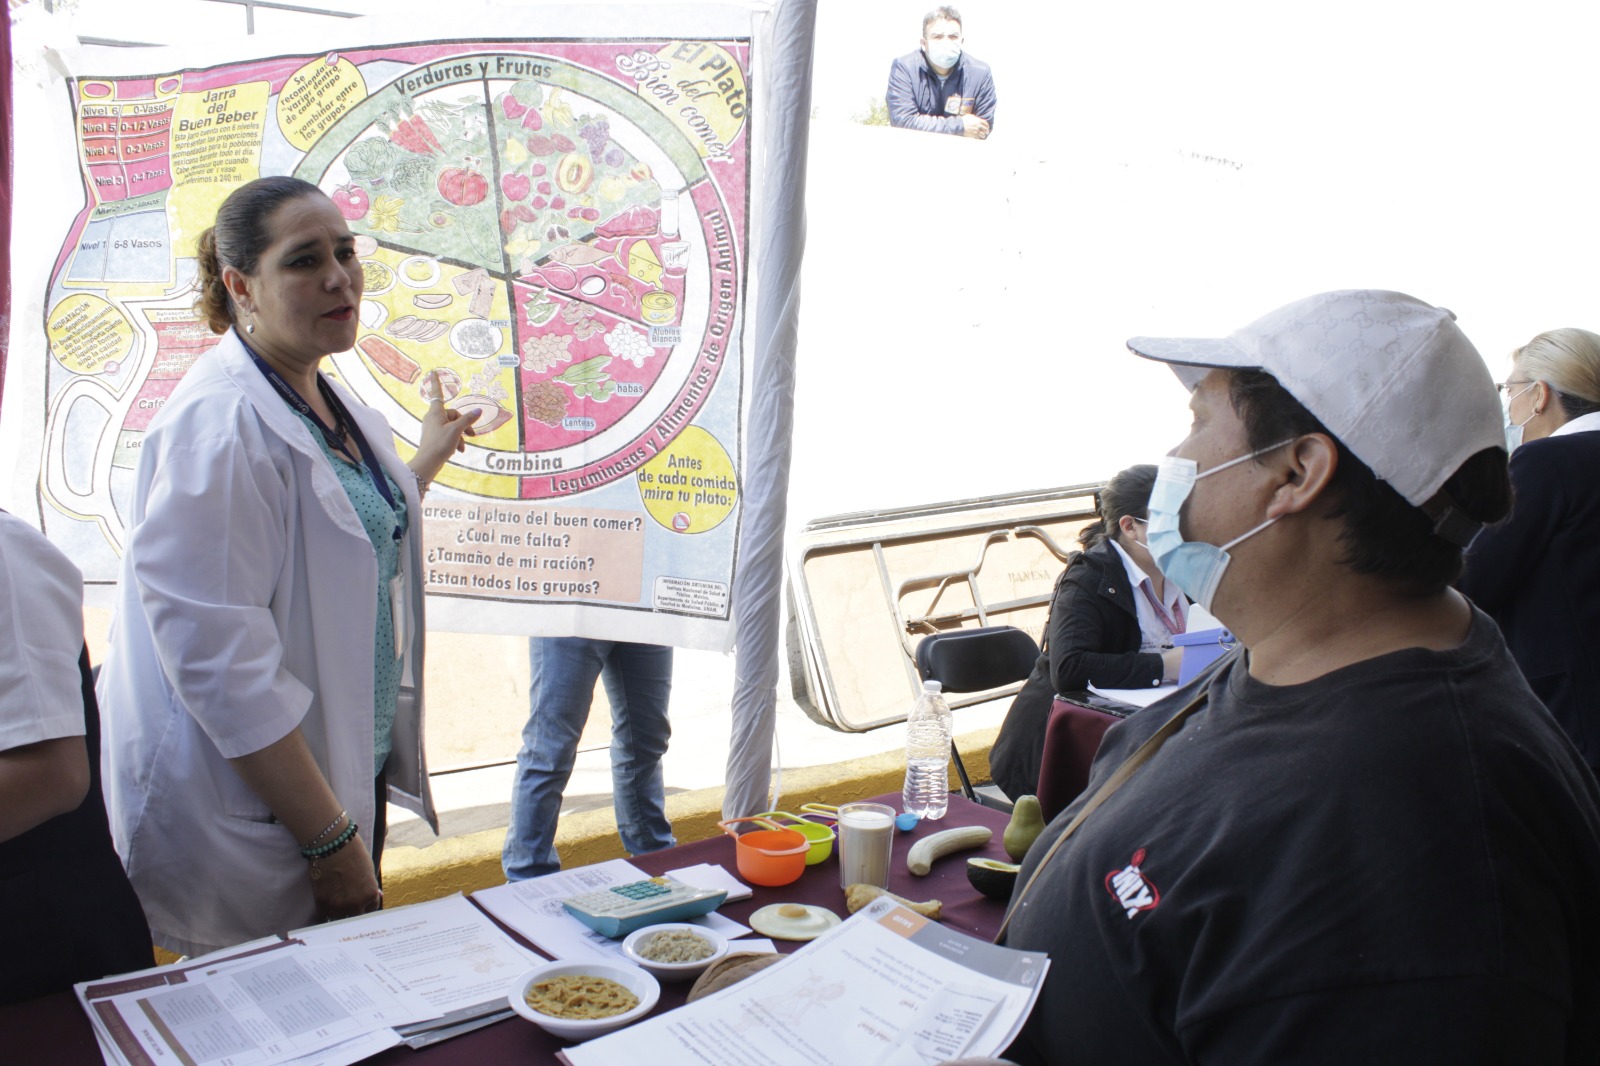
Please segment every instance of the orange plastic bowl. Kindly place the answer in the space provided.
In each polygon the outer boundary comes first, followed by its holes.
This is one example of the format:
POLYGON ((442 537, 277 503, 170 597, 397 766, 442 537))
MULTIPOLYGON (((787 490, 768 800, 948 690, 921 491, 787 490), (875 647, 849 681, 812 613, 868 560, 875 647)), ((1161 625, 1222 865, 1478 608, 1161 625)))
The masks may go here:
POLYGON ((810 843, 800 832, 788 828, 764 829, 740 834, 730 827, 736 823, 763 820, 744 818, 718 822, 719 826, 736 840, 736 864, 741 877, 754 884, 769 887, 788 885, 798 880, 805 867, 810 843))
POLYGON ((789 828, 801 833, 808 841, 809 847, 805 862, 807 866, 819 864, 831 856, 836 835, 835 827, 812 821, 803 817, 780 811, 769 811, 755 817, 768 821, 770 828, 789 828))

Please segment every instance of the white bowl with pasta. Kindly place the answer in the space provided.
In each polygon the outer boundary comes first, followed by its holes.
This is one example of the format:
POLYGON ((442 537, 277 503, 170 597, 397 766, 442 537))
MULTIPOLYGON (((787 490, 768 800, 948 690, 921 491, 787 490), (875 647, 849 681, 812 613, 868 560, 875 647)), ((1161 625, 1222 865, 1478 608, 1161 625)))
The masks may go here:
POLYGON ((627 959, 663 981, 682 981, 696 977, 729 952, 728 940, 702 926, 686 923, 662 923, 641 928, 626 937, 622 943, 622 950, 627 959))
POLYGON ((507 997, 513 1010, 559 1039, 577 1043, 618 1030, 649 1015, 659 999, 660 985, 652 975, 631 965, 598 961, 551 961, 524 973, 512 986, 507 997), (609 997, 634 1000, 632 1005, 620 1011, 598 1016, 582 1017, 604 1008, 600 1004, 609 997))

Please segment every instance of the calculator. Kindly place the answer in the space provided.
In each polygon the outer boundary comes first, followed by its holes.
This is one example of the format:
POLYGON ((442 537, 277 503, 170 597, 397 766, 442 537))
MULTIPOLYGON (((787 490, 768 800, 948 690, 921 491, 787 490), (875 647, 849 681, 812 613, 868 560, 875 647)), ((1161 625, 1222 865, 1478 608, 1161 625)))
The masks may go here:
POLYGON ((706 914, 721 905, 726 899, 727 891, 697 888, 667 877, 655 877, 563 899, 562 904, 568 912, 601 935, 617 940, 644 926, 665 922, 683 921, 706 914))

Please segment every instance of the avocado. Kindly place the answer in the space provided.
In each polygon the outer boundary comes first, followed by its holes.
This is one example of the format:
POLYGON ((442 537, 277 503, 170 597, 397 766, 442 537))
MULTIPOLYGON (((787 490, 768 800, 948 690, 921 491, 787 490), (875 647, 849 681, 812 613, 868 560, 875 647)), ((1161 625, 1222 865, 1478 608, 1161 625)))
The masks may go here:
POLYGON ((966 869, 968 880, 979 893, 991 899, 1007 902, 1014 890, 1020 865, 986 858, 969 858, 966 869))

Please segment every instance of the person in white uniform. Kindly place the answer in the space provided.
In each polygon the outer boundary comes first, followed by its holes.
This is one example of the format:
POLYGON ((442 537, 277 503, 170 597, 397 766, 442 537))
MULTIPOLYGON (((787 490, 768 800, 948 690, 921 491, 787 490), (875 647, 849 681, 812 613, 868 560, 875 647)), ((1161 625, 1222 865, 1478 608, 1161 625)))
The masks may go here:
POLYGON ((0 510, 0 1005, 68 990, 76 982, 147 967, 153 963, 150 937, 142 911, 114 850, 106 821, 98 770, 99 726, 83 634, 82 581, 79 570, 42 534, 18 518, 0 510))
POLYGON ((319 189, 298 179, 269 176, 235 189, 198 242, 200 310, 222 340, 188 371, 142 439, 110 649, 98 686, 107 726, 103 765, 112 833, 159 945, 188 955, 382 906, 375 856, 381 853, 384 797, 414 810, 435 825, 421 744, 423 655, 420 496, 469 430, 471 419, 442 407, 436 386, 415 457, 402 463, 383 417, 319 374, 322 357, 354 347, 363 269, 343 215, 319 189))

